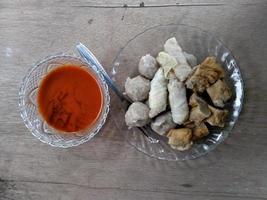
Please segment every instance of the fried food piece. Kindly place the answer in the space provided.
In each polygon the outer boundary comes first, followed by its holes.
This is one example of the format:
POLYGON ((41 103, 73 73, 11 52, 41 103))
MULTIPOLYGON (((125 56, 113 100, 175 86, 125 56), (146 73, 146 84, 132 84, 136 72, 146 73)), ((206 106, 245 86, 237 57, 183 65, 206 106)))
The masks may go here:
POLYGON ((202 63, 195 68, 193 73, 191 75, 187 80, 186 82, 186 86, 187 88, 192 89, 196 92, 204 92, 210 85, 214 83, 220 78, 224 77, 224 71, 220 64, 216 63, 216 58, 214 57, 207 57, 202 63))
POLYGON ((209 131, 206 125, 204 125, 206 124, 202 122, 202 123, 197 126, 195 126, 192 130, 193 135, 192 139, 195 140, 200 139, 208 135, 209 133, 209 131))
POLYGON ((149 117, 152 118, 156 116, 160 113, 164 111, 165 111, 167 104, 167 84, 166 80, 164 76, 163 69, 161 68, 159 68, 151 82, 151 85, 149 95, 149 109, 150 107, 149 117))
POLYGON ((183 53, 186 59, 188 64, 192 67, 196 66, 197 64, 197 58, 192 54, 190 54, 184 51, 183 53))
POLYGON ((172 52, 174 53, 178 51, 182 51, 182 49, 178 43, 175 37, 171 37, 173 38, 170 38, 165 42, 164 47, 164 51, 168 52, 172 52))
POLYGON ((125 121, 127 125, 127 126, 132 127, 141 127, 149 123, 150 122, 149 115, 149 107, 145 104, 141 102, 133 102, 129 107, 125 115, 125 121))
MULTIPOLYGON (((175 61, 176 59, 176 65, 168 68, 168 73, 172 70, 174 71, 175 75, 179 80, 180 81, 185 81, 191 72, 192 71, 191 66, 187 63, 188 60, 194 62, 195 57, 191 54, 188 54, 182 51, 182 49, 175 38, 176 37, 172 37, 165 42, 164 46, 164 50, 169 57, 174 58, 175 61)), ((163 68, 165 67, 162 64, 163 68)))
POLYGON ((219 80, 208 88, 207 87, 207 92, 209 95, 212 101, 215 106, 223 108, 225 103, 226 102, 231 98, 232 94, 231 90, 230 89, 225 81, 226 80, 220 80, 219 78, 219 80))
POLYGON ((168 143, 171 147, 172 148, 181 151, 188 150, 192 145, 193 144, 191 140, 192 136, 192 132, 191 129, 187 128, 181 128, 179 129, 172 129, 168 132, 167 137, 169 138, 168 143))
POLYGON ((129 98, 133 101, 142 101, 148 98, 148 96, 150 89, 150 81, 147 79, 139 75, 133 78, 130 78, 128 77, 125 83, 125 92, 129 98))
POLYGON ((167 79, 171 78, 170 77, 170 74, 175 67, 176 67, 177 63, 176 59, 172 56, 165 52, 159 52, 157 57, 156 59, 159 64, 163 69, 164 73, 164 77, 167 79))
POLYGON ((207 57, 201 64, 203 66, 204 66, 209 69, 213 69, 218 75, 220 79, 221 78, 225 77, 225 72, 221 65, 220 64, 216 62, 216 58, 212 56, 211 57, 207 57))
POLYGON ((165 135, 169 130, 175 128, 176 124, 173 121, 171 112, 166 112, 168 113, 165 113, 156 117, 151 123, 151 128, 157 133, 161 135, 165 135))
POLYGON ((154 76, 159 67, 156 61, 156 59, 149 54, 146 55, 142 57, 141 58, 139 62, 138 69, 139 73, 145 77, 149 79, 152 79, 154 76))
POLYGON ((189 105, 192 107, 198 106, 200 104, 208 105, 205 100, 204 100, 195 93, 193 93, 190 98, 189 101, 189 105))
POLYGON ((209 108, 211 112, 211 114, 209 118, 207 118, 206 123, 207 121, 210 125, 214 126, 223 127, 225 126, 225 121, 228 114, 228 111, 224 109, 225 110, 222 110, 215 108, 211 106, 209 106, 209 108))
POLYGON ((195 93, 193 93, 190 98, 189 103, 190 106, 192 106, 192 108, 190 112, 189 120, 195 122, 196 125, 199 125, 203 120, 207 118, 211 115, 211 110, 210 112, 209 107, 207 103, 195 93))
POLYGON ((185 56, 182 51, 182 49, 180 45, 178 43, 175 37, 173 37, 169 39, 165 42, 164 47, 164 51, 168 53, 170 55, 174 57, 178 63, 179 64, 188 64, 185 56))
POLYGON ((195 123, 193 121, 189 121, 189 120, 185 122, 183 123, 185 124, 183 124, 185 128, 189 128, 192 129, 196 127, 195 123))
POLYGON ((174 69, 175 76, 182 82, 186 80, 190 73, 191 73, 192 69, 188 64, 179 64, 181 65, 177 65, 174 69))
POLYGON ((207 118, 211 115, 211 111, 209 110, 208 106, 205 106, 201 104, 200 105, 192 108, 190 114, 189 119, 190 121, 194 121, 196 125, 200 124, 203 120, 207 118))
POLYGON ((183 83, 178 81, 175 77, 174 79, 170 79, 168 85, 167 85, 169 93, 169 102, 170 104, 173 121, 178 124, 182 124, 184 122, 188 119, 189 110, 187 101, 186 96, 186 91, 185 87, 183 83))

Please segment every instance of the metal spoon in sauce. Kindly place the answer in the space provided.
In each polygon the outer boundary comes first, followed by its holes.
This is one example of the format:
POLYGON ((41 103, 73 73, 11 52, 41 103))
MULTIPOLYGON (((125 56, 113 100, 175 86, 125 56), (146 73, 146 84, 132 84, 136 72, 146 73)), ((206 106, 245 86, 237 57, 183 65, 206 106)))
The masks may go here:
MULTIPOLYGON (((77 50, 81 56, 90 66, 94 67, 102 74, 105 79, 107 83, 110 87, 120 99, 125 106, 125 111, 128 107, 132 102, 125 96, 123 94, 118 88, 114 82, 109 76, 103 67, 97 59, 93 54, 86 46, 81 43, 80 43, 76 46, 77 50)), ((149 140, 152 143, 158 143, 159 141, 160 140, 151 137, 150 135, 156 136, 155 135, 155 133, 151 130, 150 126, 147 125, 143 127, 137 127, 149 140)))

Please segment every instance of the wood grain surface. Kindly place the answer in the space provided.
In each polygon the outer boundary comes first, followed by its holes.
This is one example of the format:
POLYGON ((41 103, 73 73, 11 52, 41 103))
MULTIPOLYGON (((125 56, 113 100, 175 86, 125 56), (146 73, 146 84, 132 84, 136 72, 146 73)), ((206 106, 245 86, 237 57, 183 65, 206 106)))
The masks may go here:
POLYGON ((134 200, 138 199, 169 200, 222 200, 226 199, 241 200, 260 200, 267 199, 267 87, 267 0, 221 0, 213 1, 195 0, 172 1, 148 0, 143 2, 122 0, 111 1, 105 0, 86 1, 54 0, 43 1, 33 0, 0 0, 0 160, 0 200, 80 200, 85 199, 104 200, 111 199, 134 200), (228 139, 214 151, 202 158, 186 162, 166 162, 151 158, 137 151, 125 141, 119 129, 115 127, 111 112, 103 130, 91 141, 75 148, 65 149, 53 148, 40 142, 31 135, 20 118, 18 108, 18 91, 20 82, 27 71, 36 61, 50 54, 61 52, 74 52, 76 42, 82 41, 91 47, 104 66, 108 69, 119 50, 134 36, 150 27, 172 23, 181 23, 199 27, 213 33, 223 40, 233 53, 240 66, 245 83, 245 100, 240 119, 228 139))

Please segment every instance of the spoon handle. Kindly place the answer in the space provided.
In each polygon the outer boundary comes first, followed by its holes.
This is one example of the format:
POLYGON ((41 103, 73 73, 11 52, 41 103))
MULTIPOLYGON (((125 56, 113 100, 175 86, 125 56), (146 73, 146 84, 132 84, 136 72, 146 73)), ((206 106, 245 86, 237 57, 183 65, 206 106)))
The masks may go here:
POLYGON ((102 74, 107 83, 116 94, 122 101, 126 99, 122 93, 118 88, 116 85, 107 73, 103 67, 97 59, 93 54, 86 46, 81 43, 79 43, 76 47, 79 53, 86 62, 90 65, 96 67, 98 71, 102 74))

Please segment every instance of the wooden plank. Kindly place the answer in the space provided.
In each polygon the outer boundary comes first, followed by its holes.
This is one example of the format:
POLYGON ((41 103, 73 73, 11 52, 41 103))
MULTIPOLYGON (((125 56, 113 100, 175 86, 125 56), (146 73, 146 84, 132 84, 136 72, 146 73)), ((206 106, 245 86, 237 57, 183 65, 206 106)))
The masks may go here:
MULTIPOLYGON (((26 199, 134 199, 213 199, 217 200, 228 199, 267 199, 267 173, 266 164, 267 126, 266 122, 267 94, 266 84, 267 42, 266 1, 225 1, 215 1, 224 5, 218 6, 188 6, 154 7, 133 9, 129 8, 125 9, 120 7, 125 3, 132 5, 139 5, 137 1, 91 1, 86 3, 79 1, 0 1, 0 75, 0 183, 0 199, 26 199), (228 140, 216 150, 203 158, 182 163, 160 161, 144 155, 125 142, 123 136, 118 127, 114 127, 114 120, 111 116, 115 113, 115 108, 111 111, 110 116, 104 128, 98 136, 90 142, 71 149, 63 149, 53 148, 40 142, 31 136, 20 118, 18 111, 18 87, 22 78, 35 61, 43 57, 58 52, 74 52, 75 44, 79 41, 88 44, 106 68, 111 71, 110 66, 118 51, 135 35, 153 26, 171 23, 182 23, 200 27, 217 35, 223 40, 232 51, 239 64, 245 81, 246 97, 243 111, 239 121, 228 140), (106 8, 90 7, 90 5, 105 5, 106 8)), ((161 0, 145 1, 145 5, 162 5, 161 0)), ((180 3, 196 4, 211 3, 207 1, 180 1, 180 3)), ((164 4, 175 4, 177 1, 164 1, 164 4)))

